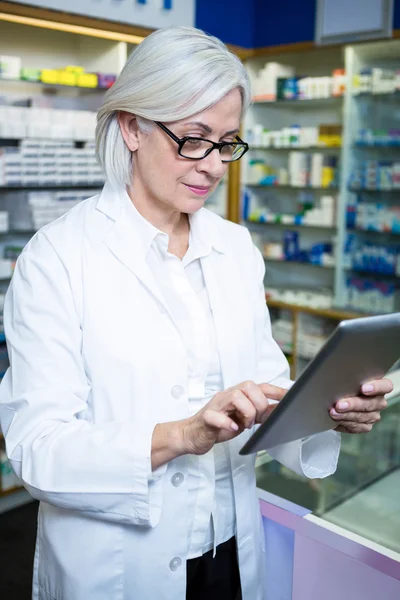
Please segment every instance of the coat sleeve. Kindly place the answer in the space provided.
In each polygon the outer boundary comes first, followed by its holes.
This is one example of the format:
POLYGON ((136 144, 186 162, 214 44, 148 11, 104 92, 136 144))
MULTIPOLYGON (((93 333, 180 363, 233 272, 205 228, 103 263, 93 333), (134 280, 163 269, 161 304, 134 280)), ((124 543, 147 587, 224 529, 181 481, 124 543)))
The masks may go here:
POLYGON ((7 454, 16 473, 33 497, 66 509, 77 510, 99 519, 150 527, 155 526, 160 518, 163 478, 152 477, 151 466, 152 428, 139 428, 129 422, 115 422, 93 423, 84 418, 91 392, 91 386, 85 372, 81 351, 82 333, 67 270, 44 233, 38 233, 19 258, 5 302, 4 320, 10 366, 0 387, 0 421, 6 442, 7 454))
MULTIPOLYGON (((280 445, 268 451, 271 456, 285 466, 299 474, 311 478, 324 478, 335 472, 340 451, 341 435, 333 430, 310 436, 304 439, 280 445)), ((258 249, 254 246, 258 285, 257 323, 259 323, 256 333, 258 337, 258 358, 256 383, 268 383, 288 389, 294 383, 290 379, 290 371, 288 362, 272 335, 270 315, 266 303, 264 285, 265 265, 261 254, 258 249)))

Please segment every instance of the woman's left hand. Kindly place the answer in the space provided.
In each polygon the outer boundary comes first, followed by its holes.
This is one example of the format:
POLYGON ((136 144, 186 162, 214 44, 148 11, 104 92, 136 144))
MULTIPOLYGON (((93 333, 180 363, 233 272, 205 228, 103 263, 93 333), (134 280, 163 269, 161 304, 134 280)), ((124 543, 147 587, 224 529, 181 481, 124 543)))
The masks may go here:
POLYGON ((387 402, 384 396, 393 390, 393 384, 388 378, 372 381, 367 383, 362 386, 359 396, 346 398, 338 401, 335 406, 330 411, 330 417, 338 423, 336 430, 345 433, 362 433, 371 431, 373 425, 381 419, 381 411, 387 407, 387 402))

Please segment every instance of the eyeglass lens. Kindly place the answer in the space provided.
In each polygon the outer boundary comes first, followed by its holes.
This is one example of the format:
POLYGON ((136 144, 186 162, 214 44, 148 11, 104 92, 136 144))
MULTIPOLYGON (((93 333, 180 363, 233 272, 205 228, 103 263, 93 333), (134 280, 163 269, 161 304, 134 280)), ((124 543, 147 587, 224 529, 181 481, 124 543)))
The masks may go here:
MULTIPOLYGON (((205 140, 191 138, 186 140, 181 149, 181 155, 187 158, 198 159, 203 158, 212 147, 213 147, 211 143, 205 140)), ((243 154, 245 146, 239 145, 229 145, 231 144, 222 147, 220 152, 222 160, 227 161, 237 160, 243 154)))

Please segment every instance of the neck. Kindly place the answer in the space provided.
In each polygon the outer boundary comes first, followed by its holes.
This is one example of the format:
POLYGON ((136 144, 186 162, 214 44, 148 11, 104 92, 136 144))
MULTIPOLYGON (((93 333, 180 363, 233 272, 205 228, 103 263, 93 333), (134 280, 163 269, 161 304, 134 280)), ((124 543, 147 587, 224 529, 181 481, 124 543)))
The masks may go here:
POLYGON ((174 210, 160 203, 152 202, 148 202, 143 194, 138 193, 132 186, 126 190, 130 198, 135 207, 142 216, 159 230, 167 234, 172 239, 177 236, 189 235, 189 226, 188 215, 177 210, 174 210))
POLYGON ((160 203, 152 203, 147 201, 144 194, 137 193, 133 186, 126 191, 135 207, 141 215, 155 227, 169 236, 169 252, 177 256, 181 259, 186 254, 189 244, 189 222, 188 215, 179 211, 171 209, 160 203))

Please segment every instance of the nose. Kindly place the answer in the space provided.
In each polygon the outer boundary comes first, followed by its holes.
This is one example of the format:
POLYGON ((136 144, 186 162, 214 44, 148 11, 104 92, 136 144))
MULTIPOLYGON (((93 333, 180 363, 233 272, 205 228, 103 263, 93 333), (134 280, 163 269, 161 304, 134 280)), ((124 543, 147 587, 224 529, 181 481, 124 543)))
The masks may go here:
POLYGON ((199 172, 205 172, 214 178, 217 179, 221 178, 225 173, 227 168, 227 163, 222 162, 220 153, 218 149, 214 149, 208 156, 201 160, 197 164, 197 168, 199 172))

